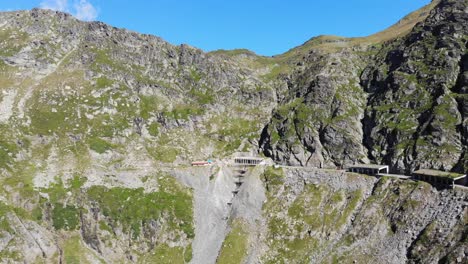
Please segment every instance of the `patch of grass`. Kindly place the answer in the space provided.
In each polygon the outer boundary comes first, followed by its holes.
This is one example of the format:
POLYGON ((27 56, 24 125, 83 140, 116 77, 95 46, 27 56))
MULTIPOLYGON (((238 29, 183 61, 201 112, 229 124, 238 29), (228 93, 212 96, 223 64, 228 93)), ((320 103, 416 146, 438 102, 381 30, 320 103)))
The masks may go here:
POLYGON ((41 189, 40 191, 48 194, 49 196, 49 201, 52 203, 58 203, 62 201, 67 197, 67 193, 69 190, 65 188, 61 180, 60 176, 58 176, 58 181, 55 183, 50 185, 50 187, 41 189))
POLYGON ((66 263, 76 264, 80 264, 83 259, 84 256, 80 254, 82 249, 80 244, 81 242, 79 237, 78 236, 74 236, 74 237, 67 239, 64 244, 64 258, 66 263))
POLYGON ((6 214, 11 211, 11 208, 3 203, 1 201, 0 203, 0 230, 3 230, 8 232, 12 232, 14 230, 12 230, 8 221, 6 218, 6 214))
POLYGON ((99 229, 108 231, 108 232, 112 233, 113 231, 111 227, 105 222, 107 221, 102 220, 100 221, 99 222, 99 229))
POLYGON ((18 147, 15 143, 5 140, 2 139, 3 136, 0 136, 0 168, 4 168, 10 170, 10 166, 11 166, 18 151, 18 147))
POLYGON ((32 210, 30 214, 31 214, 31 219, 35 221, 39 221, 38 222, 42 221, 43 217, 42 209, 39 205, 38 207, 36 207, 32 210))
POLYGON ((102 66, 107 66, 111 68, 115 71, 115 70, 120 71, 127 71, 127 69, 122 65, 126 65, 110 57, 111 50, 92 49, 95 55, 94 61, 91 67, 94 70, 100 72, 102 66))
POLYGON ((23 200, 24 199, 33 198, 37 193, 33 187, 33 178, 37 170, 36 164, 31 164, 27 161, 23 161, 21 162, 15 162, 13 167, 11 171, 14 176, 12 177, 0 177, 0 185, 3 187, 9 186, 11 189, 11 191, 17 192, 23 200))
POLYGON ((103 77, 101 77, 96 80, 96 87, 99 88, 104 88, 112 86, 114 83, 114 81, 107 79, 109 78, 103 77))
POLYGON ((277 131, 276 129, 272 129, 270 138, 272 146, 273 145, 274 145, 280 141, 281 137, 277 131))
POLYGON ((189 263, 192 259, 193 255, 193 250, 191 244, 189 246, 185 248, 184 253, 184 257, 185 263, 189 263))
POLYGON ((275 111, 274 116, 276 119, 282 119, 288 117, 290 113, 293 113, 296 108, 303 103, 303 98, 298 98, 288 103, 280 105, 275 111))
POLYGON ((198 104, 203 105, 207 105, 212 103, 215 101, 215 97, 213 91, 210 89, 205 89, 205 91, 204 91, 197 89, 193 88, 189 91, 189 95, 190 95, 196 100, 198 104))
POLYGON ((150 118, 152 113, 156 112, 158 108, 162 103, 161 99, 155 96, 140 96, 140 104, 139 102, 140 110, 140 115, 143 119, 147 119, 146 120, 150 118))
POLYGON ((74 95, 65 95, 53 89, 55 87, 61 87, 65 85, 72 87, 76 87, 84 83, 84 73, 80 71, 61 73, 55 73, 50 75, 41 82, 39 87, 34 91, 27 110, 28 114, 31 119, 31 125, 23 128, 31 134, 50 135, 56 135, 63 136, 69 133, 76 134, 85 130, 87 123, 86 117, 80 114, 80 109, 84 104, 80 96, 74 95))
POLYGON ((63 204, 59 203, 55 203, 53 208, 52 215, 53 225, 56 230, 64 229, 65 230, 74 230, 78 228, 79 224, 79 209, 74 206, 70 205, 68 205, 64 206, 63 204))
POLYGON ((286 64, 282 63, 277 64, 273 65, 269 73, 268 73, 264 75, 260 77, 262 77, 264 81, 269 82, 277 79, 281 74, 285 74, 289 72, 290 68, 290 66, 286 64))
POLYGON ((94 137, 92 137, 87 140, 90 148, 91 149, 100 154, 102 154, 109 150, 113 149, 114 146, 106 141, 100 138, 94 137))
POLYGON ((0 261, 2 261, 2 263, 20 263, 21 257, 22 257, 20 252, 18 251, 8 249, 10 248, 6 248, 1 251, 0 252, 0 261), (15 262, 11 262, 12 259, 15 262))
POLYGON ((303 221, 308 225, 311 230, 319 228, 322 224, 323 219, 315 212, 319 212, 319 207, 323 199, 326 190, 319 186, 313 185, 308 185, 304 187, 304 190, 296 199, 291 205, 288 210, 288 216, 297 221, 305 220, 303 221))
POLYGON ((248 233, 244 224, 241 220, 237 220, 233 222, 231 231, 226 237, 221 248, 217 261, 218 264, 231 264, 243 263, 245 258, 247 254, 248 240, 248 233))
POLYGON ((4 30, 0 31, 0 38, 2 41, 2 43, 0 43, 0 56, 5 57, 9 57, 14 55, 18 53, 26 44, 29 40, 29 36, 27 33, 20 31, 12 29, 6 29, 8 30, 4 30))
POLYGON ((271 166, 266 168, 263 174, 263 180, 266 186, 268 192, 270 192, 274 193, 276 189, 284 183, 284 179, 285 177, 284 172, 282 168, 279 168, 275 169, 275 168, 271 166))
POLYGON ((256 138, 261 127, 258 126, 262 124, 256 121, 250 120, 243 118, 238 118, 234 117, 230 118, 226 118, 226 116, 217 116, 209 120, 211 128, 210 134, 218 139, 218 143, 217 150, 220 152, 227 153, 229 154, 236 151, 242 143, 242 141, 256 138))
POLYGON ((92 256, 94 260, 100 261, 97 263, 105 263, 100 257, 85 246, 82 241, 80 236, 74 234, 65 240, 63 244, 63 256, 65 263, 70 264, 85 264, 96 263, 89 260, 89 257, 92 256))
POLYGON ((181 185, 172 177, 162 176, 158 178, 159 188, 159 192, 145 193, 143 189, 137 189, 115 188, 110 189, 100 186, 93 186, 87 192, 90 199, 98 203, 103 213, 111 223, 122 225, 124 232, 132 232, 132 237, 137 238, 141 232, 140 227, 152 221, 156 221, 160 218, 167 217, 168 227, 172 230, 179 230, 184 233, 189 238, 194 238, 193 215, 192 193, 181 185))
POLYGON ((178 120, 176 119, 188 120, 191 116, 202 115, 205 111, 204 109, 198 106, 188 105, 176 105, 172 110, 168 111, 164 111, 163 113, 166 118, 174 119, 178 120))
POLYGON ((157 123, 151 123, 148 127, 148 132, 151 136, 155 137, 159 135, 159 131, 160 125, 157 123))
POLYGON ((145 255, 140 263, 147 263, 170 264, 182 264, 187 263, 192 259, 191 252, 191 246, 186 248, 180 247, 171 247, 166 244, 160 244, 151 252, 145 255))
POLYGON ((151 157, 158 161, 166 163, 172 163, 176 160, 178 155, 181 154, 179 150, 173 147, 162 145, 158 145, 160 146, 152 147, 147 147, 146 149, 151 157))
POLYGON ((310 253, 316 249, 318 245, 318 241, 313 238, 307 237, 305 238, 294 238, 289 240, 285 240, 283 244, 277 249, 277 254, 270 256, 266 263, 310 263, 310 253))
POLYGON ((69 129, 65 129, 66 123, 65 121, 67 113, 65 110, 60 109, 56 112, 51 111, 51 107, 47 109, 43 107, 37 109, 31 112, 31 128, 32 132, 36 134, 49 135, 55 132, 63 131, 69 129))
POLYGON ((78 190, 84 185, 87 180, 86 178, 79 175, 74 175, 74 177, 70 180, 69 185, 70 183, 70 189, 74 190, 78 190))
POLYGON ((357 190, 355 191, 349 195, 346 206, 341 212, 341 214, 338 219, 336 223, 337 228, 339 228, 345 224, 349 217, 355 210, 359 202, 362 198, 362 190, 357 190))
POLYGON ((283 235, 283 234, 286 235, 288 234, 285 232, 288 228, 288 226, 285 220, 279 217, 271 217, 271 219, 269 219, 268 224, 269 233, 273 239, 274 238, 283 235))
POLYGON ((218 55, 228 56, 230 57, 242 55, 256 56, 257 55, 253 52, 247 49, 237 49, 229 50, 219 49, 221 50, 217 50, 210 52, 209 53, 209 54, 218 55))
POLYGON ((121 135, 124 130, 130 127, 131 121, 129 121, 129 117, 122 115, 114 115, 104 114, 98 116, 91 120, 89 126, 91 127, 91 131, 90 135, 96 137, 106 137, 111 138, 117 135, 121 135))

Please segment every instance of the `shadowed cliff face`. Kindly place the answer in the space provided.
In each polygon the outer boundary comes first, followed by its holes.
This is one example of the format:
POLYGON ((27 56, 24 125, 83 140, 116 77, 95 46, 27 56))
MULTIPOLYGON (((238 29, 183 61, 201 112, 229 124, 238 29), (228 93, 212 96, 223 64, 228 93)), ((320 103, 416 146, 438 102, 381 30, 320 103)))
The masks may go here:
POLYGON ((260 145, 266 155, 278 161, 293 165, 324 167, 336 166, 367 160, 366 150, 362 145, 363 132, 360 120, 364 117, 367 95, 359 85, 359 77, 360 69, 364 64, 363 57, 351 50, 345 50, 331 54, 318 51, 311 51, 304 60, 304 66, 296 68, 289 81, 288 93, 286 97, 273 112, 271 121, 264 130, 261 137, 260 145))
MULTIPOLYGON (((421 167, 431 167, 449 170, 458 164, 464 164, 465 144, 461 143, 465 140, 464 126, 466 128, 464 105, 464 93, 462 87, 466 86, 464 78, 466 74, 466 52, 468 29, 466 7, 466 1, 444 1, 435 8, 424 22, 416 26, 409 35, 383 52, 377 62, 367 67, 362 77, 363 87, 372 94, 363 124, 368 134, 364 142, 370 149, 370 156, 375 159, 390 164, 397 169, 409 171, 421 167), (380 153, 375 149, 381 149, 380 153)), ((459 171, 464 171, 463 166, 458 166, 459 171)))
POLYGON ((308 167, 336 167, 359 162, 387 163, 393 170, 406 172, 421 167, 464 172, 467 168, 468 61, 467 52, 468 31, 467 1, 435 1, 387 30, 367 38, 318 37, 293 50, 273 58, 261 57, 244 50, 205 52, 186 45, 174 46, 156 37, 115 28, 99 22, 84 23, 64 13, 41 10, 0 13, 0 263, 73 262, 197 263, 232 260, 249 262, 340 262, 350 258, 359 262, 452 261, 465 257, 466 241, 466 195, 456 191, 436 191, 427 185, 343 174, 339 171, 294 170, 278 171, 258 167, 240 187, 233 178, 234 172, 224 166, 224 160, 236 152, 260 152, 280 163, 308 167), (220 160, 217 166, 199 170, 186 168, 191 160, 220 160))
POLYGON ((466 151, 466 113, 465 108, 467 26, 468 17, 466 1, 442 1, 406 36, 365 48, 354 47, 335 52, 311 51, 289 79, 289 93, 285 100, 274 110, 272 119, 263 132, 260 145, 266 155, 287 164, 314 166, 336 166, 370 160, 391 165, 392 170, 408 172, 419 167, 464 171, 466 151))

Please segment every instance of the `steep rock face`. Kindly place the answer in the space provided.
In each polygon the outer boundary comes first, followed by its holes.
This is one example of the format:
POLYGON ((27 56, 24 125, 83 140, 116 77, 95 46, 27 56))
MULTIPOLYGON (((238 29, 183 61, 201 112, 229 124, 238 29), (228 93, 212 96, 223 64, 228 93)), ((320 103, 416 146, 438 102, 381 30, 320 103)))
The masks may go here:
MULTIPOLYGON (((408 172, 421 167, 464 171, 466 151, 466 129, 465 106, 467 26, 467 1, 442 1, 433 3, 435 7, 423 22, 417 24, 408 35, 388 42, 361 47, 343 48, 335 52, 321 49, 313 50, 295 66, 295 71, 289 78, 289 94, 274 111, 271 121, 262 132, 260 146, 264 153, 275 160, 286 164, 321 167, 332 167, 366 161, 389 164, 394 171, 408 172)), ((346 40, 334 40, 339 41, 346 45, 346 40)))
POLYGON ((440 192, 423 182, 402 181, 384 177, 380 179, 359 175, 313 169, 268 169, 263 176, 266 187, 267 200, 264 206, 264 224, 267 228, 260 233, 260 239, 265 246, 255 248, 261 252, 258 260, 263 263, 441 263, 460 263, 466 260, 468 245, 466 241, 468 214, 467 208, 468 198, 464 191, 444 191, 440 192))
POLYGON ((363 86, 370 95, 366 116, 363 121, 365 133, 364 142, 369 149, 370 158, 390 165, 395 169, 408 172, 419 167, 427 167, 450 170, 459 162, 464 163, 464 132, 466 125, 463 118, 465 103, 462 98, 465 70, 468 27, 467 1, 442 1, 424 22, 416 26, 410 34, 403 39, 384 48, 377 57, 377 61, 366 68, 362 76, 363 86))
POLYGON ((363 116, 366 103, 366 95, 359 85, 359 69, 363 64, 363 59, 352 50, 345 50, 334 54, 329 54, 318 51, 311 51, 302 66, 296 67, 294 72, 288 81, 289 87, 287 96, 273 112, 271 122, 266 126, 261 135, 260 146, 266 155, 290 165, 295 165, 321 167, 338 166, 358 160, 363 162, 367 160, 367 153, 360 140, 363 136, 360 120, 363 116))

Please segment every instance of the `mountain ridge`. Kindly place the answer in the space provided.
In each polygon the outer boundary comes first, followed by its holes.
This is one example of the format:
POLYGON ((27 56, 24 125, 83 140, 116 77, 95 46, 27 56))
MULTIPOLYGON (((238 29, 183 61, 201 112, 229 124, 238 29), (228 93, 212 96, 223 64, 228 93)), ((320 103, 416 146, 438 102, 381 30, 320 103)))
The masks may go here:
POLYGON ((341 168, 358 163, 381 163, 389 165, 391 172, 410 173, 419 167, 463 172, 467 171, 468 15, 468 1, 442 0, 407 34, 375 45, 360 45, 336 49, 306 48, 294 55, 281 58, 259 57, 245 50, 208 53, 188 45, 175 46, 157 37, 115 28, 100 22, 81 22, 64 13, 36 9, 23 12, 0 13, 0 261, 8 263, 303 263, 462 263, 467 255, 468 196, 464 189, 442 189, 425 182, 348 173, 341 168), (266 164, 250 169, 231 166, 231 158, 240 153, 261 156, 266 164), (191 160, 214 160, 210 167, 190 167, 191 160))

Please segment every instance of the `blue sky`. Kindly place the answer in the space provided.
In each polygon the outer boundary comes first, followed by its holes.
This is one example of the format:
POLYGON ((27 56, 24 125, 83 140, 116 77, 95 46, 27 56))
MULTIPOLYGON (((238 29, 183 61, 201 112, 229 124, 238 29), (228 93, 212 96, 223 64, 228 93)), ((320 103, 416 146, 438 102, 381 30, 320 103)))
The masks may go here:
POLYGON ((282 53, 301 44, 314 36, 324 34, 346 36, 366 36, 387 28, 409 13, 429 3, 429 0, 288 0, 162 0, 7 0, 1 0, 0 10, 9 10, 30 9, 34 7, 42 7, 69 12, 83 20, 99 20, 117 27, 121 27, 144 33, 157 35, 174 44, 186 43, 204 50, 246 48, 262 55, 274 55, 282 53))

